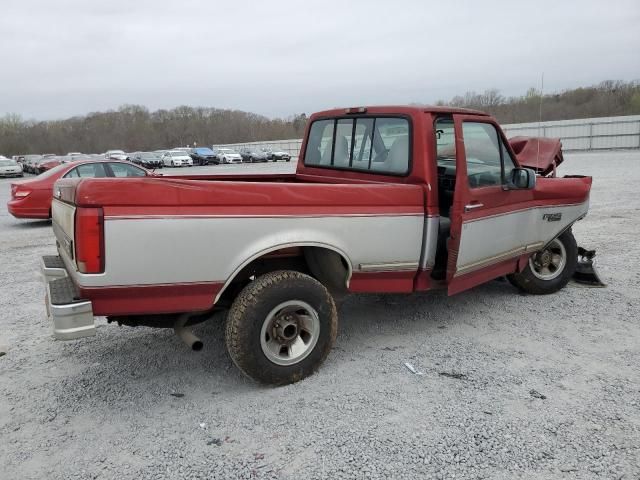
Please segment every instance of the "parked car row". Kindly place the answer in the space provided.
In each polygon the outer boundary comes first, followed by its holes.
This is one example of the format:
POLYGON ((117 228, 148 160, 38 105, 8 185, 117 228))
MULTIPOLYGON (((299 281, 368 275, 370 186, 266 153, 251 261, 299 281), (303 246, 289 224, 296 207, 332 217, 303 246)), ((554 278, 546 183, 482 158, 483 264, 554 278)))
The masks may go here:
POLYGON ((248 163, 274 161, 290 161, 291 157, 288 153, 281 151, 274 151, 266 149, 243 148, 239 153, 230 148, 220 148, 198 147, 193 148, 177 147, 170 150, 157 150, 153 152, 139 152, 128 154, 121 153, 116 157, 112 156, 107 158, 114 158, 122 160, 126 159, 148 168, 177 167, 197 165, 199 166, 215 164, 227 164, 249 162, 248 163))
POLYGON ((74 152, 63 155, 46 154, 42 155, 26 155, 22 158, 24 159, 22 164, 24 172, 35 174, 41 174, 59 165, 74 162, 81 160, 85 160, 101 158, 101 155, 97 154, 85 154, 74 152))
POLYGON ((65 155, 48 154, 36 155, 15 155, 11 160, 1 156, 0 159, 15 162, 21 169, 21 173, 41 174, 61 164, 73 162, 78 160, 97 159, 128 161, 150 169, 169 167, 183 167, 224 164, 287 161, 291 161, 291 155, 283 151, 263 148, 247 147, 243 148, 238 152, 231 148, 225 147, 193 147, 174 147, 176 148, 151 151, 127 152, 117 149, 109 150, 103 154, 85 154, 78 152, 70 152, 65 155))

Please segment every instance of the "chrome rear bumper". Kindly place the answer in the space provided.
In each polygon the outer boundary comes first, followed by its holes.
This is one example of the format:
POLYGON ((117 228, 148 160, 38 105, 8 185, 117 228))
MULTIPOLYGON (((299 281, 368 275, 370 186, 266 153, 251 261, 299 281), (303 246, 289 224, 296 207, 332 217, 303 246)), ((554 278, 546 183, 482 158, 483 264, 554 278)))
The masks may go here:
POLYGON ((90 300, 79 298, 76 286, 68 275, 62 259, 58 256, 43 256, 41 263, 41 269, 45 285, 45 303, 48 318, 53 322, 53 333, 55 338, 59 340, 71 340, 95 335, 96 328, 90 300))

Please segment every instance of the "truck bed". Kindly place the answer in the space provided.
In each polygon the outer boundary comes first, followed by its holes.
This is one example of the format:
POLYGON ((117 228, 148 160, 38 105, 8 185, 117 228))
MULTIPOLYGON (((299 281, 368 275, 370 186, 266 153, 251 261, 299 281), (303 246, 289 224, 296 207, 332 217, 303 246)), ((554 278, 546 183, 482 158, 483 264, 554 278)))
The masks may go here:
POLYGON ((320 183, 288 175, 272 177, 267 181, 263 178, 222 179, 218 176, 206 179, 149 177, 145 178, 65 179, 55 183, 60 194, 53 204, 54 229, 61 244, 74 237, 71 208, 102 208, 104 222, 104 274, 84 274, 77 272, 69 255, 62 251, 61 255, 82 295, 92 299, 95 315, 114 314, 161 313, 204 310, 212 307, 215 299, 235 273, 254 258, 269 252, 296 246, 318 246, 339 252, 348 263, 349 279, 364 280, 376 273, 393 282, 403 281, 400 290, 410 291, 422 252, 425 223, 425 194, 421 185, 385 183, 320 183))
POLYGON ((64 179, 56 184, 61 191, 61 199, 83 207, 104 207, 104 217, 136 212, 146 216, 157 213, 174 214, 189 212, 195 214, 205 212, 247 214, 308 214, 325 213, 329 214, 352 213, 403 213, 422 214, 424 210, 423 187, 418 185, 379 183, 322 183, 303 180, 293 176, 277 176, 278 181, 248 177, 228 179, 217 177, 202 179, 167 178, 163 177, 139 178, 64 179))

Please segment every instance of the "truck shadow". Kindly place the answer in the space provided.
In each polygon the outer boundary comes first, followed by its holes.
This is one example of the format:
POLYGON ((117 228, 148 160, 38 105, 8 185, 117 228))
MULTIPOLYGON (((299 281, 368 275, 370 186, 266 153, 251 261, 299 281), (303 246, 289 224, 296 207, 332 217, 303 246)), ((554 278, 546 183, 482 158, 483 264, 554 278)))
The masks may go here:
POLYGON ((42 228, 47 227, 51 227, 53 221, 49 220, 26 220, 17 222, 11 225, 17 229, 24 230, 42 228))
MULTIPOLYGON (((56 353, 61 357, 56 360, 63 369, 65 363, 74 366, 64 381, 50 386, 60 406, 67 404, 76 409, 102 402, 106 409, 119 408, 128 405, 133 408, 153 403, 163 404, 183 397, 189 401, 205 401, 215 395, 218 400, 232 401, 236 395, 251 392, 274 390, 270 387, 260 386, 244 376, 234 365, 227 354, 224 342, 224 314, 216 314, 208 321, 194 327, 194 332, 204 341, 204 349, 199 352, 192 351, 177 338, 171 329, 162 329, 119 327, 100 320, 96 337, 79 342, 63 343, 56 353), (77 365, 85 366, 79 372, 77 365)), ((317 375, 308 379, 313 382, 322 372, 350 359, 364 357, 370 349, 401 342, 399 335, 409 335, 413 338, 424 339, 441 332, 440 328, 464 328, 477 321, 478 312, 495 308, 496 304, 508 304, 517 293, 511 286, 503 282, 493 282, 453 297, 447 297, 445 291, 414 295, 361 295, 348 297, 340 307, 340 325, 335 350, 317 375)))

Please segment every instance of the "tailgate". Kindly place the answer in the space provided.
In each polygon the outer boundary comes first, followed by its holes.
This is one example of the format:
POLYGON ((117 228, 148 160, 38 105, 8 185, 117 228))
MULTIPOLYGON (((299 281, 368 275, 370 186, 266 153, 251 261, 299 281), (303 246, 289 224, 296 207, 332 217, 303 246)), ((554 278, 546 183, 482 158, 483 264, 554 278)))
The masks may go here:
POLYGON ((52 225, 54 233, 58 242, 60 251, 64 253, 70 260, 74 260, 74 247, 73 243, 74 235, 75 213, 76 207, 73 205, 54 198, 52 202, 52 225))

